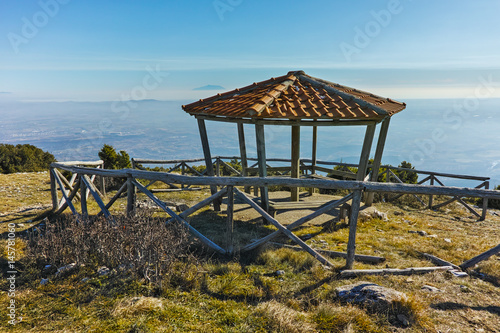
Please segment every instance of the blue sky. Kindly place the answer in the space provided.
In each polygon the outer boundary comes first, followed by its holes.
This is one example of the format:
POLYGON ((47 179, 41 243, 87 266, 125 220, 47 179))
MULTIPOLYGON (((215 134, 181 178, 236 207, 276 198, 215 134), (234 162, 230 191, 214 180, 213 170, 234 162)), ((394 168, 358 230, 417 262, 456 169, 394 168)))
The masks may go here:
MULTIPOLYGON (((16 1, 0 0, 0 100, 67 100, 90 101, 149 98, 187 100, 205 97, 216 92, 193 90, 198 87, 211 84, 231 89, 301 68, 311 75, 397 99, 464 97, 473 93, 483 79, 500 82, 500 25, 498 21, 500 2, 484 0, 470 1, 445 0, 323 1, 202 0, 140 1, 51 0, 31 1, 16 1)), ((492 90, 488 97, 500 97, 499 88, 492 90)))

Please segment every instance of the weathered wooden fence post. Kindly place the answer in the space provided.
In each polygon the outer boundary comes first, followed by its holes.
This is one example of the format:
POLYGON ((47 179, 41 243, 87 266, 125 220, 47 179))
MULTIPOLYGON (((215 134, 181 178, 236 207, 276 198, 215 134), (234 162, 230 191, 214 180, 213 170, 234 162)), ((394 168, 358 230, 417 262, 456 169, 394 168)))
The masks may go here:
POLYGON ((53 208, 52 209, 54 212, 58 210, 60 208, 59 203, 59 201, 57 191, 57 186, 55 176, 55 172, 53 167, 50 167, 50 171, 49 172, 50 176, 51 196, 52 200, 52 204, 53 208))
MULTIPOLYGON (((384 148, 391 118, 389 117, 382 122, 380 130, 373 163, 372 168, 372 172, 370 180, 373 182, 377 182, 378 180, 379 171, 384 148)), ((373 203, 375 192, 370 192, 365 195, 366 196, 365 205, 370 207, 373 203)))
MULTIPOLYGON (((181 175, 185 175, 185 171, 186 165, 184 161, 182 162, 181 163, 181 175)), ((183 184, 181 184, 181 189, 184 189, 185 187, 185 185, 183 184)))
POLYGON ((218 155, 216 158, 215 166, 216 172, 216 176, 219 177, 220 177, 220 158, 218 155))
MULTIPOLYGON (((433 201, 433 195, 431 195, 433 194, 429 195, 429 198, 428 209, 432 209, 433 201)), ((430 185, 433 186, 434 184, 435 177, 434 174, 431 174, 430 177, 430 185)))
POLYGON ((227 206, 226 237, 226 251, 228 254, 232 254, 234 250, 233 246, 234 246, 233 242, 234 228, 234 221, 233 217, 234 213, 234 186, 227 186, 227 206))
MULTIPOLYGON (((105 183, 105 177, 103 176, 99 176, 99 186, 101 190, 101 192, 103 196, 107 196, 106 192, 105 183)), ((104 162, 102 162, 102 163, 98 168, 104 169, 104 162)), ((132 158, 132 169, 134 165, 134 162, 132 158)))
POLYGON ((133 177, 130 175, 128 175, 127 180, 127 215, 131 216, 134 214, 135 210, 136 198, 136 194, 135 187, 133 183, 133 177))
MULTIPOLYGON (((246 144, 245 140, 244 127, 243 123, 238 123, 237 126, 238 130, 238 134, 240 151, 241 164, 242 170, 241 175, 244 177, 248 176, 247 175, 247 170, 248 166, 247 157, 246 144)), ((246 193, 250 193, 251 189, 251 187, 247 186, 243 189, 246 193)))
POLYGON ((354 190, 352 202, 351 207, 351 213, 349 219, 349 231, 347 253, 346 264, 346 268, 351 270, 355 257, 356 241, 356 237, 357 221, 360 208, 362 193, 362 188, 354 190))
MULTIPOLYGON (((300 126, 292 126, 291 137, 292 137, 291 148, 292 151, 291 156, 291 178, 296 178, 296 179, 300 178, 300 126)), ((299 201, 299 187, 291 187, 291 201, 295 202, 299 201)))
MULTIPOLYGON (((197 119, 204 156, 206 167, 206 172, 208 176, 214 176, 213 164, 209 145, 207 132, 204 119, 197 119)), ((220 201, 216 199, 213 203, 214 211, 220 211, 220 201)), ((211 195, 217 193, 217 186, 210 185, 211 195)))
POLYGON ((80 178, 79 183, 80 181, 81 200, 81 210, 83 218, 88 216, 87 199, 87 194, 86 196, 87 191, 87 187, 83 179, 84 175, 81 175, 80 178))
MULTIPOLYGON (((486 217, 487 213, 488 203, 488 198, 483 198, 482 213, 481 218, 480 216, 480 221, 484 221, 486 217)), ((485 189, 489 189, 489 181, 485 181, 484 184, 485 189)))
MULTIPOLYGON (((264 178, 267 177, 266 150, 265 149, 265 138, 264 125, 260 124, 256 124, 255 126, 258 161, 259 176, 264 178)), ((265 211, 269 211, 269 205, 268 186, 261 186, 260 188, 261 202, 261 206, 265 211)))

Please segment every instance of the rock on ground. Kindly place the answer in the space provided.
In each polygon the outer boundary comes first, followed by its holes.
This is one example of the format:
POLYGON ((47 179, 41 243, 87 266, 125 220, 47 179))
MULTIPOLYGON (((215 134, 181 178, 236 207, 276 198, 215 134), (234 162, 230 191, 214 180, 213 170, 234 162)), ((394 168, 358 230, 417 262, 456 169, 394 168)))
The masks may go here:
POLYGON ((362 281, 357 283, 343 286, 336 288, 337 299, 345 302, 362 306, 374 312, 384 312, 389 310, 393 307, 394 303, 407 299, 407 295, 403 293, 390 288, 383 287, 371 282, 362 281))
POLYGON ((379 211, 376 208, 372 207, 368 207, 359 212, 358 219, 359 223, 360 222, 368 221, 374 219, 379 219, 383 221, 387 221, 388 219, 387 214, 379 211))

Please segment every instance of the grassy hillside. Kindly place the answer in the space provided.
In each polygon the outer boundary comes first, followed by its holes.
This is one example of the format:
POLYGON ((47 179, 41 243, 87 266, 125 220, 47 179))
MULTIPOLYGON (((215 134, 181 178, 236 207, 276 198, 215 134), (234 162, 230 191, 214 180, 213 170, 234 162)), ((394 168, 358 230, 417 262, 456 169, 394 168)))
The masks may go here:
MULTIPOLYGON (((22 235, 21 231, 39 223, 36 218, 46 212, 50 204, 49 173, 26 173, 20 174, 0 175, 0 217, 3 236, 1 241, 2 255, 1 304, 8 304, 8 244, 7 235, 9 222, 16 224, 16 312, 22 315, 22 321, 14 326, 8 323, 6 306, 0 307, 0 330, 18 332, 275 332, 498 332, 500 325, 500 260, 496 255, 478 265, 467 278, 457 278, 446 272, 407 276, 375 276, 340 280, 338 273, 346 261, 332 258, 334 269, 328 269, 307 254, 288 249, 264 248, 249 254, 226 258, 201 249, 192 238, 176 239, 178 251, 166 252, 174 238, 165 234, 164 249, 166 270, 158 274, 137 272, 138 265, 107 265, 110 270, 106 275, 100 268, 113 260, 102 256, 75 259, 84 263, 56 275, 57 268, 72 262, 72 251, 55 251, 47 241, 57 244, 68 244, 57 233, 45 238, 37 248, 29 247, 30 238, 22 235), (406 293, 409 298, 393 309, 382 313, 373 313, 363 308, 340 303, 336 297, 335 288, 359 281, 368 281, 406 293), (405 327, 396 317, 403 313, 410 321, 411 327, 405 327), (429 292, 424 285, 439 288, 438 292, 429 292)), ((377 219, 360 222, 357 237, 357 253, 386 257, 385 263, 373 265, 356 262, 354 268, 398 268, 434 266, 418 254, 425 252, 458 264, 500 243, 500 216, 491 214, 482 222, 478 222, 459 206, 448 206, 439 212, 380 203, 375 207, 388 215, 388 222, 377 219), (425 231, 428 236, 422 236, 415 231, 425 231)), ((348 230, 347 223, 332 221, 305 226, 294 233, 308 239, 306 243, 327 250, 346 251, 348 230)), ((194 226, 222 245, 226 215, 203 210, 189 220, 194 226)), ((249 215, 239 212, 235 225, 237 242, 244 243, 274 229, 249 215)), ((162 200, 192 205, 208 195, 208 191, 162 194, 162 200)), ((120 230, 130 228, 125 219, 119 219, 117 225, 97 224, 96 235, 120 238, 120 230)), ((75 244, 90 244, 89 237, 75 238, 84 231, 84 224, 74 225, 63 235, 73 235, 75 244)), ((103 242, 118 251, 122 243, 107 237, 103 242)), ((116 214, 122 212, 126 203, 124 197, 113 206, 116 214)), ((44 220, 48 227, 76 221, 69 218, 62 222, 44 220)), ((148 211, 156 220, 165 216, 160 212, 148 211)), ((277 214, 278 221, 287 218, 287 214, 277 214)), ((146 206, 146 198, 140 196, 141 207, 146 206)), ((94 213, 98 207, 92 200, 94 213)))

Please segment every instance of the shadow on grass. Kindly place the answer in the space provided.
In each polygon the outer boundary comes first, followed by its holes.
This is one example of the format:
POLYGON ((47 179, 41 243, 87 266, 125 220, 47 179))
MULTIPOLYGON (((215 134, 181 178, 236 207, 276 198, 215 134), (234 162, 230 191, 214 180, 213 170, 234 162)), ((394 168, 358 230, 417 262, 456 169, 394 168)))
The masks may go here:
POLYGON ((456 310, 469 309, 477 311, 486 311, 496 315, 500 316, 500 306, 495 305, 483 306, 469 306, 464 304, 453 302, 440 302, 442 303, 432 304, 429 306, 434 309, 443 311, 452 310, 456 310))
POLYGON ((485 273, 475 270, 474 269, 471 273, 471 275, 486 282, 488 282, 492 284, 496 287, 499 287, 500 289, 500 281, 497 277, 489 275, 485 273))

